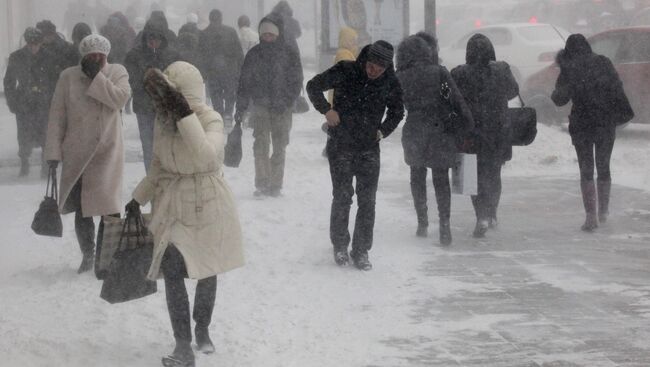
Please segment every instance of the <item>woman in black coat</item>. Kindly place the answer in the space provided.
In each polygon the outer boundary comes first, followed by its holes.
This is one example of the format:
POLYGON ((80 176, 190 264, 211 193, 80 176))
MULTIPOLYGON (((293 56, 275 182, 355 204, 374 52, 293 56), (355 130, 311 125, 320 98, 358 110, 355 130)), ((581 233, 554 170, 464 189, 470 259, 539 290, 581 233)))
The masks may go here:
POLYGON ((611 184, 610 159, 615 139, 616 124, 628 121, 634 116, 615 68, 607 57, 593 53, 589 44, 582 34, 573 34, 567 40, 565 48, 559 52, 556 59, 561 71, 551 98, 560 107, 572 100, 573 104, 569 119, 569 131, 576 150, 581 176, 581 189, 587 218, 581 230, 592 231, 598 227, 598 222, 605 222, 607 218, 611 184), (595 163, 598 174, 597 193, 594 181, 594 147, 595 149, 595 163))
POLYGON ((439 215, 439 235, 441 244, 448 245, 452 240, 450 228, 450 205, 451 195, 449 179, 449 169, 454 165, 456 152, 456 137, 453 132, 445 128, 442 103, 452 104, 456 110, 461 112, 465 126, 458 127, 462 130, 472 129, 474 123, 468 107, 446 68, 437 64, 437 46, 426 42, 422 37, 415 35, 407 38, 399 44, 397 58, 397 75, 403 90, 403 100, 408 113, 402 135, 402 143, 404 151, 405 161, 410 167, 410 182, 418 223, 417 236, 426 237, 428 225, 427 189, 426 185, 427 169, 431 167, 439 215), (449 101, 444 101, 440 95, 445 83, 449 89, 449 101))
POLYGON ((465 99, 469 105, 476 125, 476 136, 474 142, 477 153, 478 177, 478 195, 471 196, 477 219, 477 223, 474 232, 474 237, 484 237, 489 227, 495 228, 497 222, 496 215, 501 193, 501 167, 506 160, 510 159, 511 153, 511 147, 504 127, 509 100, 517 96, 520 91, 508 64, 502 61, 497 63, 493 46, 488 38, 481 34, 476 34, 468 40, 466 55, 466 64, 456 67, 451 73, 465 99))

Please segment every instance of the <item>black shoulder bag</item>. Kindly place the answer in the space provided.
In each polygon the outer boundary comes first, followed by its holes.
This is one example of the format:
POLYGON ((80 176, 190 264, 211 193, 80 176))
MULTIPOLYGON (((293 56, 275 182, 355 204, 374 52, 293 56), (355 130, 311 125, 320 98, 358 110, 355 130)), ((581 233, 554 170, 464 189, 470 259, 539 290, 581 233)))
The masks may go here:
POLYGON ((56 169, 50 166, 48 177, 45 197, 34 216, 31 226, 32 230, 38 235, 54 237, 62 237, 62 221, 58 206, 58 190, 56 169))
POLYGON ((518 95, 522 107, 508 108, 504 129, 508 135, 511 146, 526 146, 531 144, 535 139, 537 132, 537 119, 536 110, 530 107, 526 107, 524 102, 520 95, 518 95))

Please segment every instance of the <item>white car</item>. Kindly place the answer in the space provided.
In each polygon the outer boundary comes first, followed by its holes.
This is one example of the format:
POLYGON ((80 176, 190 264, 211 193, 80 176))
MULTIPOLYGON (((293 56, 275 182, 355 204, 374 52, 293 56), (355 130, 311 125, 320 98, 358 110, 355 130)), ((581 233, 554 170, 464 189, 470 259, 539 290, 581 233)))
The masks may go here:
POLYGON ((450 46, 440 50, 440 56, 445 66, 450 69, 465 63, 466 46, 469 38, 478 33, 482 34, 489 38, 494 46, 497 60, 502 60, 508 62, 518 82, 522 82, 533 74, 554 62, 555 54, 564 47, 566 38, 570 36, 568 32, 558 27, 549 24, 517 23, 493 25, 478 28, 468 33, 450 46))

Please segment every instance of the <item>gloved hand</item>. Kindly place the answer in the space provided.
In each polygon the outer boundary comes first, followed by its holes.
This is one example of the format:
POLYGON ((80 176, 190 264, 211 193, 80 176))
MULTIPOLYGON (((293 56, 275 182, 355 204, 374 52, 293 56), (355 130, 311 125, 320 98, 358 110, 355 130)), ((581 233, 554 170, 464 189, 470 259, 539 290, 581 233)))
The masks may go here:
POLYGON ((91 80, 95 78, 97 74, 101 71, 102 67, 101 63, 94 60, 86 57, 81 60, 81 64, 82 72, 90 78, 91 80))
POLYGON ((234 121, 237 123, 242 123, 244 118, 244 114, 242 111, 238 110, 237 110, 234 115, 234 121))
POLYGON ((179 92, 169 85, 168 88, 165 92, 163 99, 163 104, 167 110, 171 112, 173 116, 175 121, 177 122, 193 113, 193 111, 190 106, 183 94, 179 92))
POLYGON ((161 108, 170 113, 174 121, 176 122, 192 114, 193 112, 184 96, 169 84, 160 70, 152 68, 145 71, 144 85, 145 89, 154 102, 159 103, 161 108))
POLYGON ((125 207, 125 212, 127 213, 139 215, 141 213, 140 210, 140 204, 134 199, 132 199, 125 207))
POLYGON ((60 161, 54 160, 48 160, 47 162, 49 167, 53 169, 57 169, 59 162, 60 161))

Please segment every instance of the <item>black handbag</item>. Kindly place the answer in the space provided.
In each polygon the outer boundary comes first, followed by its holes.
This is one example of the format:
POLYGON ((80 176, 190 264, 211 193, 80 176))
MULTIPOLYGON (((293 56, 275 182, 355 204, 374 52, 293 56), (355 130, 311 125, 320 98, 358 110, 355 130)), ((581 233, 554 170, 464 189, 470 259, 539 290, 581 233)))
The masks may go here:
POLYGON ((526 107, 523 100, 520 95, 521 107, 512 108, 508 108, 507 115, 504 127, 511 146, 526 146, 531 144, 535 140, 537 133, 537 119, 536 110, 530 107, 526 107))
MULTIPOLYGON (((442 81, 440 89, 440 110, 439 115, 443 124, 443 131, 448 134, 457 135, 461 133, 464 125, 462 119, 461 114, 457 111, 453 105, 451 98, 452 91, 448 81, 442 81)), ((441 72, 441 81, 444 73, 441 72)))
POLYGON ((304 89, 301 90, 301 95, 298 96, 294 103, 293 109, 293 113, 298 114, 300 114, 305 113, 309 111, 309 104, 304 96, 304 89))
POLYGON ((122 233, 119 240, 119 245, 113 257, 107 274, 103 282, 100 295, 101 298, 112 304, 125 302, 145 297, 157 292, 157 283, 147 279, 147 274, 152 262, 153 254, 153 241, 147 241, 147 231, 141 214, 127 212, 122 227, 122 233))
POLYGON ((35 214, 31 226, 32 230, 38 235, 54 237, 62 237, 62 221, 58 206, 58 190, 56 169, 50 166, 46 189, 46 194, 43 201, 40 203, 39 208, 35 214))
POLYGON ((224 165, 228 167, 239 167, 242 157, 242 132, 241 123, 239 122, 235 124, 232 130, 228 136, 227 141, 225 148, 224 155, 224 165))

